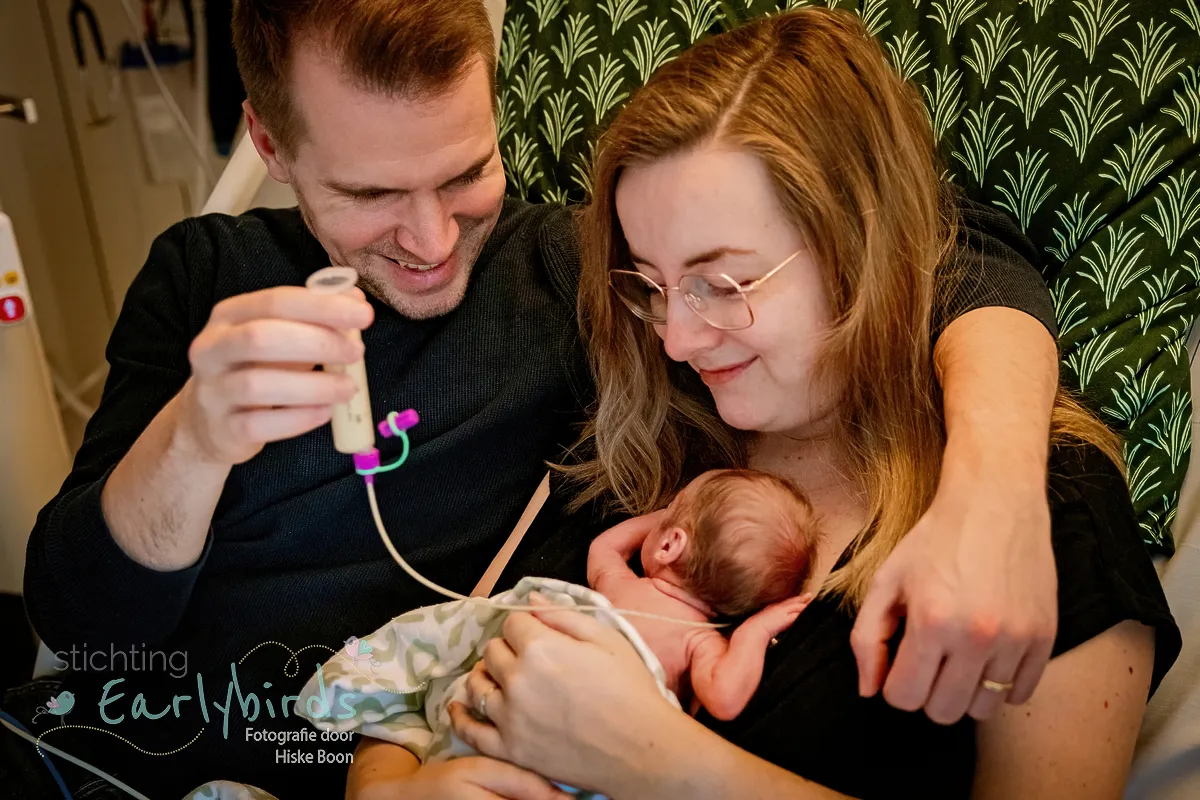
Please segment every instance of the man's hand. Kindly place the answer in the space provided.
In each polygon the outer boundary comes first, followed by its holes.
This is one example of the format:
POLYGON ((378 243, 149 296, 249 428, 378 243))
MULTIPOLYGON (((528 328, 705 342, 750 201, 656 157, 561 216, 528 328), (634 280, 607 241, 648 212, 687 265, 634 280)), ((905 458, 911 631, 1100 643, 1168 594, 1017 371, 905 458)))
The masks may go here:
POLYGON ((181 391, 157 414, 110 475, 101 493, 102 512, 114 539, 130 558, 157 571, 175 571, 194 565, 202 553, 215 508, 231 468, 257 454, 266 442, 289 438, 312 430, 332 418, 332 404, 350 399, 356 387, 348 376, 311 370, 315 364, 350 363, 362 355, 362 347, 339 331, 363 328, 372 321, 372 309, 358 289, 354 296, 318 295, 300 287, 279 287, 226 299, 215 307, 208 323, 194 341, 189 352, 193 373, 181 391))
POLYGON ((194 374, 180 394, 175 411, 180 433, 188 436, 201 457, 212 462, 231 465, 244 462, 259 452, 265 443, 301 435, 331 420, 333 404, 349 400, 356 390, 352 379, 345 375, 313 371, 315 364, 350 364, 362 356, 362 346, 343 335, 341 330, 365 328, 373 319, 373 310, 356 288, 355 296, 319 295, 299 287, 278 287, 227 299, 216 305, 205 328, 195 339, 188 353, 194 374))
POLYGON ((1019 704, 1029 700, 1049 659, 1057 626, 1057 582, 1045 495, 1020 497, 1000 487, 985 487, 975 493, 940 494, 931 507, 876 574, 851 636, 858 665, 860 693, 870 697, 882 687, 885 700, 903 710, 923 709, 935 722, 954 723, 966 712, 979 721, 993 717, 1004 701, 1019 704), (904 636, 889 670, 888 645, 902 616, 906 617, 904 636), (983 680, 1014 685, 1009 692, 982 689, 983 680))

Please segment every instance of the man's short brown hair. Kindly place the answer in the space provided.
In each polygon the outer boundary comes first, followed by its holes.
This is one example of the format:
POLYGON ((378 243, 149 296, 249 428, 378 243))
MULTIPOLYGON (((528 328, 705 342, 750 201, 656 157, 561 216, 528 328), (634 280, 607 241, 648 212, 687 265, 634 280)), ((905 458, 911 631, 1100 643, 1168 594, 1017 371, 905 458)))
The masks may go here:
POLYGON ((476 57, 483 57, 494 99, 495 95, 495 38, 482 0, 235 0, 232 28, 237 61, 249 101, 278 146, 287 149, 297 144, 303 131, 290 94, 290 55, 295 44, 303 38, 316 43, 340 62, 346 76, 362 88, 391 96, 417 98, 444 93, 462 80, 476 57))

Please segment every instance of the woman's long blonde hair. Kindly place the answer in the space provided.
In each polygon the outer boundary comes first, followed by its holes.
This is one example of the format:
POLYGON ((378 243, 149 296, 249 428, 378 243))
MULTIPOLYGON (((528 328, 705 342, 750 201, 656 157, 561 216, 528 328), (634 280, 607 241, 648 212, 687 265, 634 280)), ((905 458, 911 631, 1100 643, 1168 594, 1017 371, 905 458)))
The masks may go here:
MULTIPOLYGON (((782 208, 804 236, 822 270, 834 320, 816 369, 836 376, 844 392, 838 404, 842 435, 869 502, 869 521, 856 541, 854 556, 825 586, 858 605, 873 574, 929 506, 935 494, 945 441, 940 392, 932 362, 931 316, 937 293, 946 293, 954 263, 946 260, 955 240, 955 204, 942 183, 930 126, 917 91, 896 76, 856 15, 822 9, 805 9, 758 19, 696 45, 658 71, 620 113, 598 144, 591 201, 580 216, 582 266, 578 314, 597 383, 597 404, 576 451, 577 462, 561 468, 584 485, 577 504, 599 500, 632 514, 655 510, 687 480, 707 468, 745 465, 747 437, 721 422, 710 395, 689 367, 668 361, 652 327, 630 314, 610 292, 608 271, 629 268, 628 248, 615 209, 615 190, 624 166, 644 164, 711 142, 754 154, 764 163, 782 208)), ((1119 464, 1120 441, 1061 391, 1054 412, 1054 433, 1094 442, 1119 464)))

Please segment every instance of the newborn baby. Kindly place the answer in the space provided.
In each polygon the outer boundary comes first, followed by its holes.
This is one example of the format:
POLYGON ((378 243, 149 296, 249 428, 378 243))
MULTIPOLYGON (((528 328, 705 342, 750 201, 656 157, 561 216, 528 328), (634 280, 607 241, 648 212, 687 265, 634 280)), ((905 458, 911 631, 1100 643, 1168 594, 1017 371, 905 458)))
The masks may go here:
POLYGON ((770 474, 748 470, 719 470, 704 473, 683 489, 665 510, 628 520, 600 535, 591 546, 588 559, 588 583, 619 608, 700 622, 719 616, 736 617, 758 611, 739 625, 728 640, 717 629, 689 626, 631 615, 626 617, 663 665, 668 688, 679 696, 688 677, 695 700, 717 719, 731 720, 743 710, 760 682, 766 648, 774 637, 790 626, 812 596, 797 596, 809 575, 817 537, 811 505, 791 484, 770 474), (644 578, 636 575, 627 563, 639 551, 644 578))
MULTIPOLYGON (((448 709, 452 702, 467 703, 466 679, 490 640, 501 637, 508 606, 526 608, 533 591, 563 607, 576 607, 622 632, 647 665, 667 701, 679 705, 677 693, 690 691, 713 715, 728 720, 742 711, 758 686, 769 641, 792 623, 809 599, 796 597, 808 576, 816 535, 811 508, 801 495, 780 479, 744 469, 706 472, 683 489, 665 510, 624 522, 598 537, 589 551, 588 578, 593 588, 546 578, 523 578, 515 588, 487 600, 472 598, 417 609, 397 617, 366 638, 348 640, 346 647, 323 665, 302 690, 293 710, 323 730, 361 733, 406 747, 424 764, 474 754, 474 750, 454 734, 448 709), (726 640, 719 630, 674 621, 706 622, 717 616, 740 617, 753 612, 726 640), (626 563, 640 550, 644 578, 635 574, 626 563), (618 608, 669 617, 662 620, 619 614, 618 608)), ((596 797, 587 791, 571 790, 577 797, 596 797)))

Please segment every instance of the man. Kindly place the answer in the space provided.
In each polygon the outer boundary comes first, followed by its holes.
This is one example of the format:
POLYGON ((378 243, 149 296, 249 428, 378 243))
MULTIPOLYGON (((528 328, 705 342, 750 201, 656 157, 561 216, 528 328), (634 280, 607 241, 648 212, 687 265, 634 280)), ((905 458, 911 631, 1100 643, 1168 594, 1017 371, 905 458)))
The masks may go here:
MULTIPOLYGON (((313 366, 350 363, 364 353, 339 331, 362 329, 374 413, 414 407, 421 415, 407 466, 377 481, 383 517, 400 552, 431 580, 462 592, 471 590, 518 517, 546 468, 572 441, 590 390, 574 323, 575 236, 567 211, 507 199, 496 137, 493 34, 481 5, 458 0, 242 1, 235 11, 235 42, 249 98, 245 109, 252 138, 273 177, 293 187, 300 209, 188 219, 160 236, 129 293, 108 347, 112 373, 69 478, 40 516, 29 546, 25 596, 31 620, 52 650, 186 652, 186 676, 121 664, 70 666, 62 685, 25 688, 45 699, 64 689, 74 694, 71 726, 44 739, 155 797, 173 797, 213 777, 252 783, 284 798, 341 796, 352 742, 282 743, 282 733, 308 730, 282 714, 286 700, 347 637, 375 629, 390 617, 439 599, 401 573, 381 545, 350 459, 334 451, 328 426, 332 406, 354 391, 343 376, 313 366), (314 296, 301 287, 307 275, 331 263, 356 267, 365 295, 314 296)), ((942 515, 957 516, 926 538, 979 535, 1018 549, 1050 546, 1044 506, 1045 433, 1056 374, 1052 311, 1035 272, 992 237, 986 264, 1042 295, 984 298, 995 305, 1026 305, 1044 321, 996 308, 975 311, 952 324, 939 339, 950 432, 945 483, 959 503, 943 502, 942 515), (1016 472, 1027 476, 1008 484, 995 478, 1016 472)), ((552 569, 545 536, 533 535, 505 576, 552 569)), ((522 771, 504 764, 473 778, 465 764, 448 767, 492 796, 508 796, 497 786, 522 771)), ((91 777, 60 764, 75 789, 91 777)), ((381 446, 385 461, 396 455, 394 440, 381 446)))

